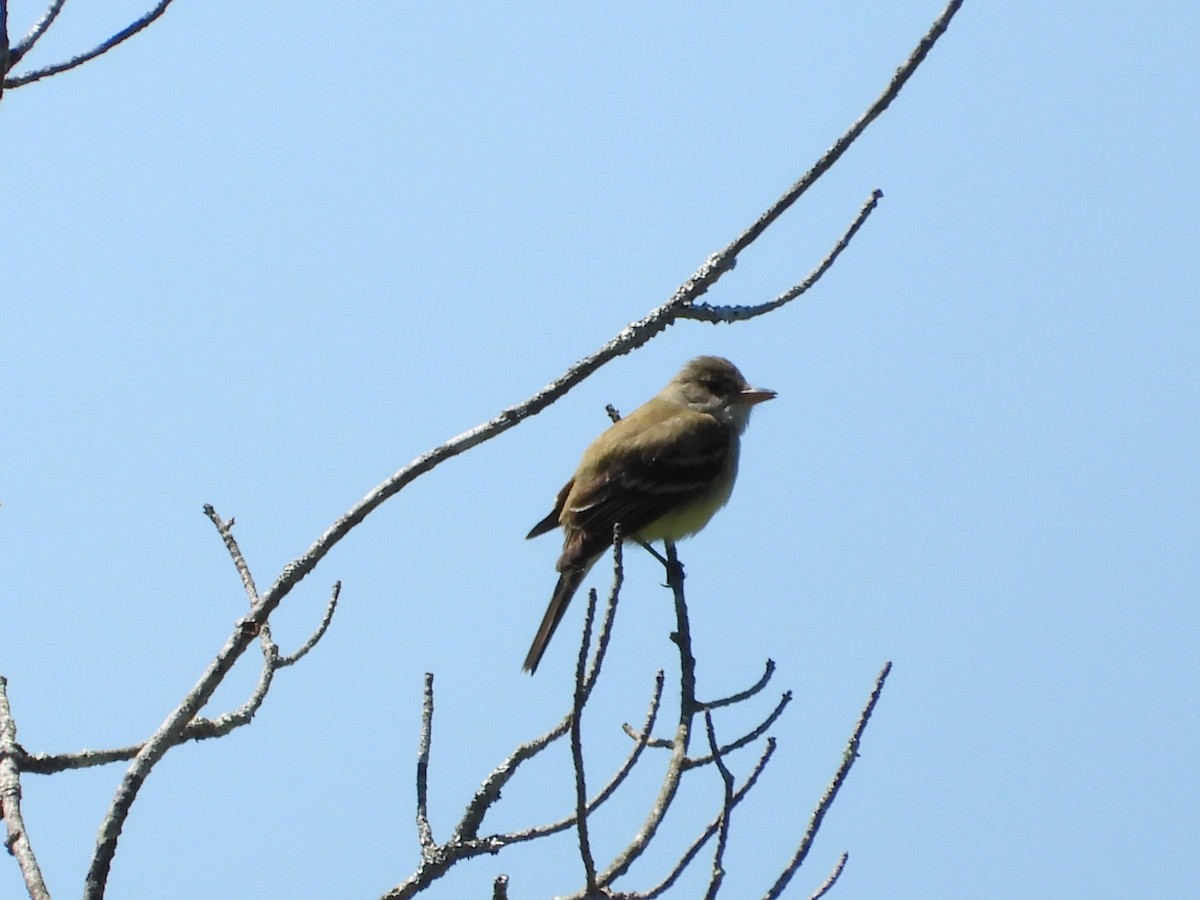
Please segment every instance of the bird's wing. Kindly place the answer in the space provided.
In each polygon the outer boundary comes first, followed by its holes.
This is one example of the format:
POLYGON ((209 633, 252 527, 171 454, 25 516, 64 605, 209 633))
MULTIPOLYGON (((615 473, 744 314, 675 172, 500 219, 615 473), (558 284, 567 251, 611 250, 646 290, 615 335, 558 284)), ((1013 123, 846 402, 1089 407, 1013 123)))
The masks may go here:
POLYGON ((549 532, 559 527, 560 523, 560 516, 568 496, 574 484, 573 477, 558 493, 554 506, 549 514, 535 525, 526 536, 527 540, 549 532))
POLYGON ((733 434, 729 426, 704 413, 687 410, 680 414, 694 416, 686 446, 680 446, 677 423, 659 423, 640 430, 632 418, 624 420, 636 434, 627 437, 624 446, 634 451, 617 454, 603 454, 591 471, 577 473, 564 502, 561 518, 570 528, 583 531, 602 546, 610 541, 614 525, 620 523, 625 534, 631 535, 709 491, 729 464, 733 434))

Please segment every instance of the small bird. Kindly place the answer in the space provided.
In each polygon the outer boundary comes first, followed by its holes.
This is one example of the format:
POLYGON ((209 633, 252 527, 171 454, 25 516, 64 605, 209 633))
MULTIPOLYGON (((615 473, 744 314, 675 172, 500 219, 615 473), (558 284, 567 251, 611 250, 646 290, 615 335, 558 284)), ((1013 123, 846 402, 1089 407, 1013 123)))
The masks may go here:
POLYGON ((563 551, 555 566, 560 576, 543 619, 522 668, 533 675, 569 603, 592 565, 610 545, 618 522, 626 539, 675 541, 699 532, 729 499, 737 473, 740 435, 746 429, 753 406, 776 396, 775 391, 751 387, 730 360, 713 356, 702 356, 689 361, 661 392, 601 434, 585 451, 576 472, 559 492, 552 511, 527 534, 529 539, 562 527, 564 536, 563 551))

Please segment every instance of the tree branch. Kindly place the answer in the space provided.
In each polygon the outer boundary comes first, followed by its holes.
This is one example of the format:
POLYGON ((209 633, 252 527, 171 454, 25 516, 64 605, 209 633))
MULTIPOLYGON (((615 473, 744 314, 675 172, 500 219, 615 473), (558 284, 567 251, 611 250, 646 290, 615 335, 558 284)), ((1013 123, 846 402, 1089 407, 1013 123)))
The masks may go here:
POLYGON ((54 22, 65 3, 65 0, 52 0, 46 11, 26 35, 13 50, 14 58, 10 62, 14 65, 30 50, 54 22))
POLYGON ((0 0, 0 100, 2 100, 5 87, 6 76, 13 62, 11 54, 8 26, 8 13, 6 0, 0 0))
POLYGON ((591 848, 587 824, 587 792, 582 742, 581 725, 583 709, 587 699, 587 681, 585 672, 598 599, 595 589, 591 589, 588 594, 584 625, 577 657, 571 718, 570 743, 573 764, 576 800, 575 822, 579 841, 580 856, 584 867, 586 889, 589 896, 596 892, 597 887, 595 863, 591 848))
POLYGON ((5 820, 6 830, 5 847, 16 860, 21 871, 31 900, 50 900, 51 895, 45 883, 28 835, 21 811, 21 798, 20 771, 18 760, 23 753, 16 741, 17 729, 11 710, 7 692, 7 679, 0 675, 0 815, 5 820))
POLYGON ((842 872, 848 860, 848 853, 843 852, 834 868, 826 879, 818 889, 810 896, 810 900, 820 900, 836 883, 842 872))
POLYGON ((704 303, 692 305, 680 313, 681 318, 712 323, 731 323, 748 320, 768 313, 789 303, 813 287, 843 252, 877 206, 884 193, 876 188, 861 208, 853 221, 834 246, 805 279, 771 301, 753 306, 715 306, 704 303))
POLYGON ((964 0, 951 0, 920 41, 907 60, 896 72, 884 91, 811 168, 747 229, 713 258, 714 267, 723 270, 732 267, 732 260, 752 243, 823 175, 832 167, 875 119, 886 110, 944 32, 964 0))
MULTIPOLYGON (((5 80, 5 86, 10 88, 23 86, 77 67, 105 53, 147 27, 164 13, 173 0, 161 0, 156 6, 138 19, 95 47, 66 61, 41 68, 5 80)), ((20 59, 47 30, 63 5, 63 0, 57 0, 29 34, 14 50, 15 58, 20 59)))
MULTIPOLYGON (((684 853, 662 882, 645 892, 630 896, 642 900, 652 900, 669 890, 707 842, 718 831, 724 813, 723 809, 684 853)), ((764 751, 745 782, 734 795, 730 807, 735 808, 754 786, 773 755, 777 745, 774 738, 766 740, 764 751)))
POLYGON ((423 856, 427 856, 435 845, 428 814, 428 771, 430 756, 434 702, 433 689, 434 675, 426 672, 424 680, 423 701, 416 776, 416 817, 418 837, 423 856))
MULTIPOLYGON (((706 260, 666 301, 643 318, 622 328, 615 337, 575 364, 560 377, 523 402, 502 410, 498 415, 419 456, 376 487, 335 522, 301 555, 287 565, 237 626, 196 683, 138 751, 121 782, 100 827, 85 886, 84 900, 101 900, 123 825, 146 777, 160 758, 183 737, 187 728, 282 601, 350 531, 387 500, 416 479, 451 458, 505 432, 550 405, 612 359, 639 348, 685 315, 736 261, 739 254, 750 245, 841 157, 872 121, 886 109, 929 52, 960 7, 962 0, 952 0, 877 100, 798 182, 729 245, 706 260)), ((638 844, 631 846, 600 879, 604 884, 625 871, 653 835, 676 791, 689 737, 690 716, 695 712, 694 684, 690 692, 685 679, 684 702, 667 777, 638 844)), ((8 86, 22 85, 75 66, 110 49, 160 16, 171 0, 163 0, 150 12, 101 46, 69 62, 6 80, 8 86)), ((865 215, 862 211, 845 240, 853 236, 865 215)))
POLYGON ((766 900, 774 900, 779 897, 806 857, 822 821, 856 760, 862 736, 880 696, 892 666, 891 662, 887 661, 877 677, 872 691, 858 719, 845 749, 842 762, 813 812, 808 826, 792 859, 778 879, 765 896, 766 900))
POLYGON ((734 777, 723 760, 716 736, 711 710, 705 709, 706 732, 713 759, 721 776, 723 788, 723 800, 716 848, 714 852, 713 868, 708 889, 705 895, 705 900, 715 900, 724 878, 724 856, 728 841, 731 815, 734 803, 734 777))

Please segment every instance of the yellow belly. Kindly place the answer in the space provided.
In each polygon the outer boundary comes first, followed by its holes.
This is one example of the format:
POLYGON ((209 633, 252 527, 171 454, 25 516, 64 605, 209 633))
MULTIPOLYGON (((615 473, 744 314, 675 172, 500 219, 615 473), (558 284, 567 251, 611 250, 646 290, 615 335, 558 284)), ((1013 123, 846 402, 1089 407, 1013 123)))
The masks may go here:
POLYGON ((636 536, 647 543, 662 540, 677 541, 701 531, 716 512, 727 503, 731 495, 735 477, 728 477, 718 487, 688 504, 667 514, 639 531, 636 536))

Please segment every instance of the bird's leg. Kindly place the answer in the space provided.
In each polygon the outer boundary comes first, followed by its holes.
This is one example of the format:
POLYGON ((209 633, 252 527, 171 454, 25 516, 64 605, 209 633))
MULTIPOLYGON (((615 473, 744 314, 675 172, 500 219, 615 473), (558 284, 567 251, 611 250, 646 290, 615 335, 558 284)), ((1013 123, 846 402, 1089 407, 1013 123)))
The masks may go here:
POLYGON ((667 557, 660 553, 649 543, 639 538, 634 537, 633 540, 649 553, 669 571, 670 567, 670 563, 667 557))

